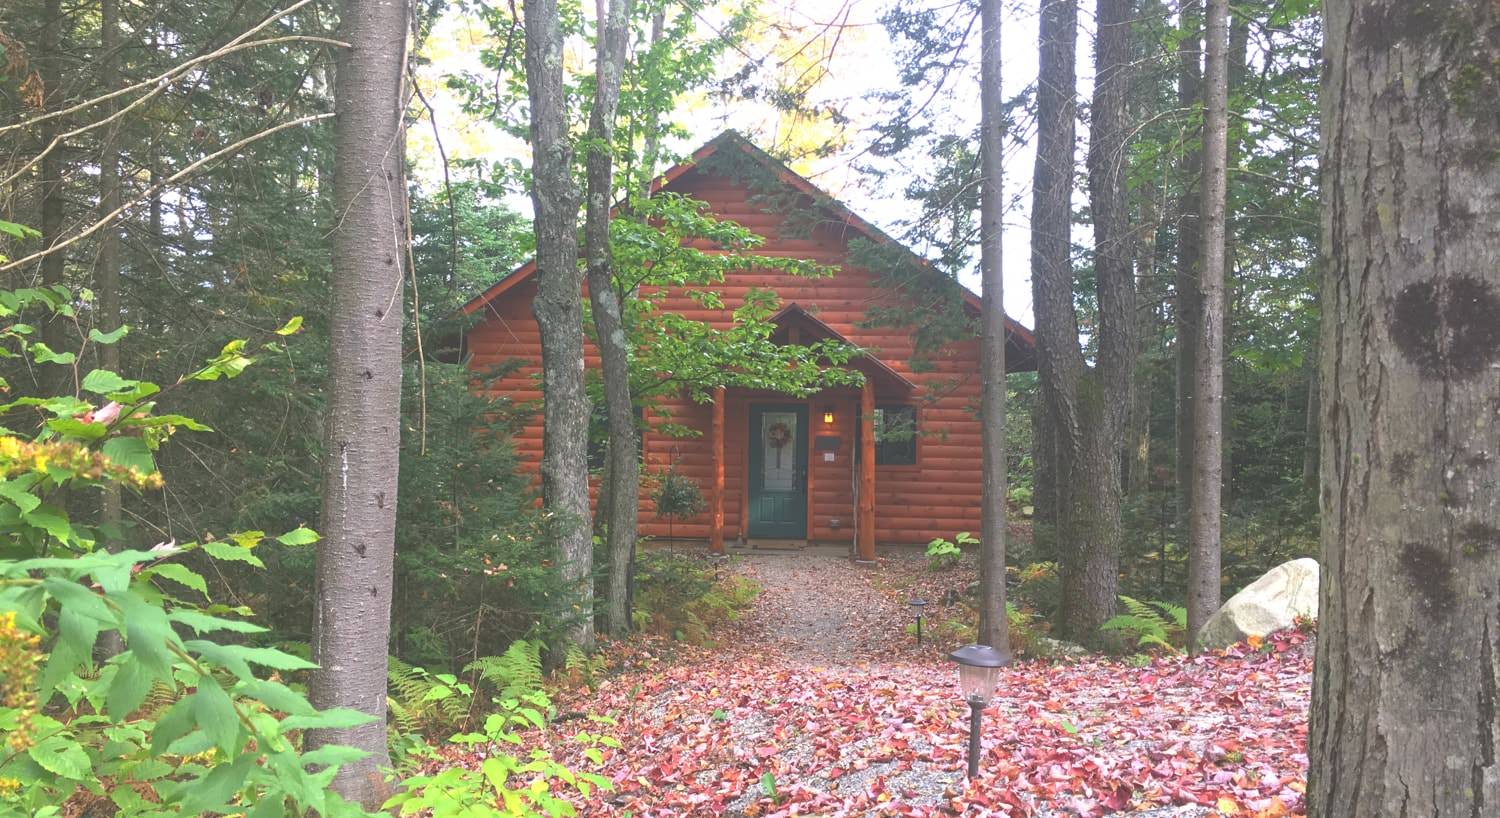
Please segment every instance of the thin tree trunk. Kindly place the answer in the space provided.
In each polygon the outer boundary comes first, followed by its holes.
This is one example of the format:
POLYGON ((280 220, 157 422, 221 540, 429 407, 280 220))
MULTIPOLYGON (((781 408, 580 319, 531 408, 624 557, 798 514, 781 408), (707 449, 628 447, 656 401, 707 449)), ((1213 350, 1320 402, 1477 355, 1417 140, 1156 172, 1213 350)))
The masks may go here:
MULTIPOLYGON (((1195 394, 1194 373, 1197 340, 1200 336, 1197 320, 1200 313, 1198 281, 1202 235, 1199 214, 1201 202, 1196 182, 1203 166, 1201 152, 1193 148, 1184 152, 1179 171, 1184 180, 1177 227, 1175 330, 1176 345, 1176 438, 1175 459, 1178 500, 1177 512, 1179 537, 1187 535, 1189 510, 1192 504, 1195 394)), ((1198 12, 1193 4, 1183 4, 1180 26, 1186 33, 1178 47, 1178 100, 1180 108, 1191 109, 1200 103, 1202 80, 1201 70, 1202 44, 1198 12)), ((1194 142, 1192 134, 1183 134, 1189 145, 1194 142)))
MULTIPOLYGON (((1137 311, 1136 339, 1156 338, 1159 334, 1159 307, 1166 295, 1156 273, 1156 239, 1161 220, 1160 210, 1157 206, 1155 185, 1148 183, 1141 190, 1141 222, 1136 232, 1136 289, 1141 296, 1137 311)), ((1142 356, 1131 392, 1129 430, 1125 438, 1126 494, 1132 497, 1142 496, 1150 489, 1152 448, 1151 419, 1156 372, 1156 366, 1142 356)))
POLYGON ((1219 607, 1221 599, 1220 533, 1221 523, 1223 361, 1225 302, 1225 238, 1227 155, 1227 92, 1228 0, 1209 0, 1207 7, 1203 195, 1201 211, 1203 234, 1198 348, 1195 390, 1193 482, 1188 555, 1187 610, 1189 645, 1196 651, 1198 632, 1219 607))
MULTIPOLYGON (((1235 340, 1234 329, 1240 291, 1237 280, 1237 247, 1234 197, 1231 193, 1238 169, 1243 140, 1227 129, 1226 160, 1226 200, 1224 258, 1225 297, 1221 355, 1223 375, 1221 393, 1222 462, 1220 488, 1221 507, 1230 510, 1234 485, 1234 427, 1235 405, 1232 398, 1234 384, 1232 362, 1235 340)), ((1230 2, 1230 10, 1227 67, 1228 96, 1226 110, 1238 101, 1248 73, 1248 45, 1250 18, 1247 10, 1239 3, 1230 2)))
POLYGON ((1491 816, 1500 811, 1500 706, 1500 462, 1496 422, 1500 397, 1500 223, 1500 122, 1494 104, 1500 93, 1500 7, 1492 2, 1428 4, 1398 0, 1327 0, 1324 5, 1324 94, 1321 100, 1325 267, 1322 294, 1322 562, 1318 635, 1309 734, 1309 817, 1314 818, 1379 818, 1385 816, 1491 816))
POLYGON ((1003 300, 1002 249, 1004 198, 1002 168, 1005 130, 1001 82, 1001 0, 983 0, 981 7, 981 227, 982 325, 981 367, 983 386, 981 412, 982 438, 982 473, 979 643, 993 647, 1009 660, 1010 652, 1006 598, 1006 556, 1007 492, 1005 419, 1007 390, 1005 354, 1006 324, 1003 300))
MULTIPOLYGON (((39 197, 39 228, 42 246, 50 248, 62 240, 65 217, 64 156, 68 146, 62 145, 47 154, 40 162, 38 171, 39 197)), ((42 79, 44 108, 50 110, 62 103, 61 76, 61 35, 64 19, 60 0, 47 0, 43 12, 45 16, 39 47, 38 71, 42 79)), ((50 363, 42 369, 41 394, 52 396, 75 393, 72 367, 50 363)), ((41 338, 48 347, 58 352, 68 351, 70 344, 67 329, 69 319, 62 316, 48 316, 42 328, 41 338)), ((60 286, 64 284, 66 252, 56 251, 41 258, 39 267, 40 283, 45 286, 60 286)), ((39 143, 43 147, 49 146, 59 133, 61 120, 55 118, 41 124, 39 143)))
POLYGON ((348 800, 376 809, 387 794, 386 681, 391 612, 401 399, 404 261, 406 257, 403 78, 407 44, 408 7, 405 0, 363 0, 344 4, 340 37, 352 45, 342 53, 336 76, 335 162, 329 396, 322 488, 322 539, 317 549, 314 657, 320 668, 311 675, 310 695, 318 708, 350 707, 374 716, 374 722, 352 728, 308 731, 309 747, 340 743, 370 754, 341 768, 332 788, 348 800))
POLYGON ((1056 534, 1058 499, 1056 432, 1051 400, 1039 382, 1032 410, 1034 486, 1033 491, 1033 524, 1031 558, 1034 561, 1056 560, 1056 534))
POLYGON ((563 613, 569 620, 569 643, 585 651, 593 650, 593 558, 588 487, 587 442, 590 407, 584 380, 583 331, 581 300, 583 281, 576 230, 580 196, 572 171, 573 156, 564 86, 564 43, 557 0, 534 0, 524 9, 526 77, 530 101, 533 162, 531 193, 533 203, 538 290, 532 304, 541 339, 544 399, 541 473, 543 502, 552 519, 552 535, 558 548, 561 577, 568 597, 563 613))
POLYGON ((594 103, 589 128, 590 149, 586 161, 587 192, 584 237, 588 285, 597 345, 601 355, 609 434, 607 488, 601 485, 601 496, 608 496, 608 506, 599 508, 608 521, 606 537, 610 562, 606 623, 611 634, 619 638, 629 632, 628 583, 636 534, 639 499, 639 470, 637 454, 635 418, 629 380, 629 344, 624 327, 621 302, 615 289, 609 242, 610 212, 614 193, 613 158, 616 113, 626 49, 631 0, 598 0, 599 26, 594 103))
MULTIPOLYGON (((121 237, 119 226, 110 226, 100 232, 94 281, 97 298, 96 328, 107 335, 121 325, 119 277, 121 268, 121 237)), ((114 126, 105 129, 101 144, 99 164, 99 212, 101 218, 117 209, 121 202, 119 128, 114 126)), ((99 91, 107 93, 119 86, 119 60, 120 40, 118 0, 102 0, 100 24, 101 50, 99 91)), ((112 551, 119 550, 123 544, 120 537, 121 515, 121 491, 118 483, 108 481, 101 489, 99 516, 100 526, 107 532, 106 547, 112 551)), ((121 363, 118 344, 98 345, 99 367, 105 371, 119 372, 121 363)), ((118 631, 110 631, 101 640, 100 654, 107 657, 117 654, 124 648, 118 631)), ((105 115, 115 113, 117 105, 112 101, 104 106, 105 115)))

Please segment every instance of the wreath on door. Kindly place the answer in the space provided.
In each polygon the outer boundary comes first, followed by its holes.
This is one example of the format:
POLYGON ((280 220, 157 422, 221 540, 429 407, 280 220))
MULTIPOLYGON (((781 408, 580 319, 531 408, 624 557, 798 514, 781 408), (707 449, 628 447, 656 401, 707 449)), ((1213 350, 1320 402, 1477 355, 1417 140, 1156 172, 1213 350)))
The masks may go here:
POLYGON ((782 422, 776 422, 769 427, 766 434, 768 442, 776 449, 781 449, 791 440, 791 432, 788 426, 782 422))

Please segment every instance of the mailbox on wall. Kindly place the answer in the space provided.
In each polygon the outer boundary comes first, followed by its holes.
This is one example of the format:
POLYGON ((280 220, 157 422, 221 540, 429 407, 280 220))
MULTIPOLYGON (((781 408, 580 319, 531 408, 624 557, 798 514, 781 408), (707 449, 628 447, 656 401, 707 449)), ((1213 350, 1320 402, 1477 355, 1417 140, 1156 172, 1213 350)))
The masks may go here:
POLYGON ((840 448, 841 444, 841 437, 834 435, 818 435, 814 441, 814 451, 822 454, 820 459, 826 462, 834 462, 836 459, 836 454, 840 448))

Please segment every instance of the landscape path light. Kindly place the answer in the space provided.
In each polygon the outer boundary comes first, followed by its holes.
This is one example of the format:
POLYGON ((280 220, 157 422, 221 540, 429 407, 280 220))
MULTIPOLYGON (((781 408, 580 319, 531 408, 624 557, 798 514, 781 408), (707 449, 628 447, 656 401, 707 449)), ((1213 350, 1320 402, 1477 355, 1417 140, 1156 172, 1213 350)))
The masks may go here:
POLYGON ((978 773, 983 708, 988 704, 998 685, 1000 668, 1008 664, 1008 657, 990 646, 974 644, 962 647, 952 652, 948 657, 959 665, 959 687, 970 708, 970 717, 967 776, 971 779, 977 777, 978 773))
POLYGON ((908 603, 915 619, 915 627, 916 641, 919 648, 922 644, 923 622, 925 607, 927 604, 926 600, 921 598, 912 598, 908 603))

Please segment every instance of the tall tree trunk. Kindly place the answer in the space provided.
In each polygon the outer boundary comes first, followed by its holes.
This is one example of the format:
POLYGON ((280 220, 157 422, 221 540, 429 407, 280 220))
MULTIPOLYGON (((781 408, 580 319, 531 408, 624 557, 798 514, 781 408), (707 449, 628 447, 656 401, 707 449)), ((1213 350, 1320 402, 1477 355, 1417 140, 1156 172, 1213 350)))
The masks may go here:
MULTIPOLYGON (((1197 276, 1202 255, 1199 211, 1201 203, 1197 182, 1202 166, 1201 152, 1194 149, 1184 151, 1179 172, 1183 180, 1177 225, 1175 332, 1176 343, 1175 460, 1178 501, 1177 511, 1179 537, 1187 536, 1189 510, 1192 505, 1195 395, 1194 375, 1197 338, 1201 337, 1197 322, 1200 312, 1197 276)), ((1178 102, 1181 109, 1190 110, 1200 103, 1202 80, 1202 39, 1198 11, 1194 4, 1182 4, 1179 25, 1185 34, 1178 47, 1178 102)), ((1183 139, 1190 145, 1195 142, 1193 133, 1186 133, 1183 139)))
MULTIPOLYGON (((1140 223, 1136 232, 1136 286, 1138 297, 1136 339, 1158 338, 1160 326, 1159 306, 1165 301, 1166 293, 1156 273, 1157 255, 1157 235, 1161 221, 1160 209, 1157 205, 1155 184, 1147 183, 1141 189, 1140 223)), ((1124 462, 1126 466, 1126 494, 1132 497, 1141 496, 1149 490, 1152 479, 1152 446, 1151 419, 1157 366, 1142 353, 1131 393, 1129 427, 1124 443, 1124 462)))
POLYGON ((607 487, 601 486, 601 497, 608 496, 608 506, 600 509, 607 519, 607 548, 610 558, 606 622, 610 633, 618 637, 629 632, 628 584, 637 529, 639 498, 639 471, 634 410, 629 382, 629 343, 624 329, 621 301, 615 288, 609 243, 610 212, 614 196, 613 157, 616 114, 627 43, 631 0, 599 0, 595 96, 589 127, 589 151, 586 161, 587 197, 584 235, 587 278, 597 345, 601 355, 609 434, 607 487))
POLYGON ((1091 642, 1114 608, 1118 581, 1121 490, 1120 458, 1133 368, 1134 285, 1123 174, 1125 71, 1130 52, 1130 3, 1126 0, 1100 0, 1095 93, 1089 167, 1096 240, 1095 263, 1099 309, 1097 365, 1089 367, 1079 346, 1069 239, 1076 103, 1075 93, 1076 1, 1061 0, 1044 4, 1039 29, 1040 66, 1037 96, 1038 140, 1033 186, 1032 260, 1040 375, 1051 412, 1057 441, 1058 550, 1063 590, 1062 630, 1068 637, 1091 642))
POLYGON ((576 230, 580 196, 572 171, 572 149, 564 84, 564 43, 557 0, 537 0, 527 5, 524 16, 526 78, 530 100, 533 161, 531 192, 533 204, 538 289, 532 308, 540 329, 544 396, 541 474, 543 502, 552 519, 552 535, 557 545, 562 578, 567 594, 568 639, 571 644, 586 651, 593 649, 593 560, 588 484, 587 445, 590 403, 585 389, 581 298, 583 281, 576 230))
MULTIPOLYGON (((123 252, 119 226, 108 226, 100 232, 94 281, 97 298, 96 328, 107 335, 122 324, 119 282, 123 252)), ((111 126, 105 129, 101 143, 99 163, 99 215, 103 218, 118 208, 121 202, 119 127, 111 126)), ((105 93, 115 90, 119 84, 119 61, 120 39, 118 0, 102 0, 100 24, 100 92, 105 93)), ((121 514, 121 491, 118 483, 108 482, 101 488, 99 518, 100 525, 107 533, 106 545, 111 550, 119 550, 123 544, 120 536, 121 514)), ((99 367, 104 370, 119 373, 121 361, 118 344, 102 344, 98 346, 99 367)), ((105 656, 117 655, 124 648, 118 632, 112 630, 101 639, 100 653, 105 656)), ((103 107, 106 116, 114 113, 118 107, 112 100, 103 107)))
POLYGON ((1490 2, 1428 4, 1397 0, 1327 0, 1324 5, 1323 183, 1325 272, 1322 293, 1322 579, 1309 743, 1309 815, 1315 818, 1398 816, 1491 816, 1500 810, 1500 706, 1500 490, 1497 424, 1500 395, 1500 221, 1500 118, 1492 101, 1500 97, 1500 6, 1490 2))
MULTIPOLYGON (((38 168, 39 228, 42 247, 51 248, 62 240, 65 218, 64 145, 59 145, 42 159, 38 168)), ((38 71, 43 83, 43 108, 49 111, 63 103, 61 53, 64 18, 60 0, 47 0, 43 9, 44 19, 39 47, 38 71)), ((75 388, 73 368, 52 363, 43 368, 40 386, 44 395, 74 394, 75 388)), ((68 319, 62 316, 50 316, 45 320, 41 334, 43 342, 56 352, 67 351, 72 345, 68 336, 68 319)), ((64 284, 66 251, 59 250, 42 257, 40 261, 40 283, 45 286, 59 286, 64 284)), ((40 146, 47 148, 61 131, 61 119, 53 118, 40 126, 40 146)))
MULTIPOLYGON (((1234 196, 1230 192, 1238 170, 1243 140, 1243 129, 1230 130, 1226 125, 1227 136, 1226 159, 1226 200, 1224 258, 1225 297, 1221 355, 1223 372, 1221 395, 1222 460, 1220 488, 1221 508, 1230 509, 1234 485, 1234 422, 1235 406, 1232 397, 1234 387, 1232 361, 1235 344, 1234 326, 1240 290, 1237 278, 1237 252, 1234 196)), ((1248 42, 1251 19, 1247 5, 1231 1, 1229 10, 1227 71, 1228 95, 1226 109, 1244 100, 1240 95, 1250 67, 1248 63, 1248 42)), ((1230 112, 1243 114, 1242 110, 1230 112)))
POLYGON ((1067 482, 1063 427, 1077 424, 1073 416, 1064 414, 1072 398, 1071 383, 1076 377, 1078 328, 1073 306, 1070 203, 1075 166, 1077 0, 1058 0, 1042 4, 1038 31, 1039 65, 1036 99, 1037 135, 1031 214, 1030 249, 1038 360, 1038 405, 1035 414, 1039 553, 1061 561, 1060 530, 1067 482))
POLYGON ((310 695, 316 707, 351 707, 376 717, 373 722, 353 728, 308 731, 308 745, 347 744, 370 754, 341 768, 332 788, 347 799, 375 809, 387 794, 386 689, 398 476, 404 264, 406 258, 403 73, 406 59, 408 12, 406 0, 349 0, 343 7, 340 37, 351 45, 342 53, 336 76, 335 162, 329 396, 322 485, 322 538, 317 551, 313 657, 320 668, 311 675, 310 695))
POLYGON ((981 352, 982 392, 981 416, 982 434, 982 476, 979 643, 993 647, 1009 660, 1010 650, 1006 604, 1006 543, 1007 505, 1006 442, 1006 319, 1003 301, 1002 250, 1004 201, 1003 162, 1005 128, 1001 81, 1001 36, 1002 0, 983 0, 981 7, 981 158, 982 166, 980 231, 982 291, 982 341, 981 352))
POLYGON ((1226 178, 1227 174, 1227 96, 1228 0, 1207 1, 1204 141, 1202 189, 1203 262, 1199 279, 1200 302, 1198 355, 1195 377, 1196 409, 1194 416, 1193 482, 1188 554, 1187 613, 1189 645, 1196 650, 1197 635, 1204 624, 1217 610, 1221 602, 1220 563, 1223 393, 1224 363, 1226 178))
POLYGON ((1125 434, 1135 363, 1135 295, 1132 233, 1130 228, 1126 179, 1126 106, 1132 56, 1131 37, 1134 17, 1132 0, 1099 0, 1096 7, 1095 82, 1090 112, 1091 124, 1088 157, 1089 199, 1094 221, 1094 262, 1098 309, 1098 362, 1078 384, 1076 407, 1080 409, 1068 479, 1077 490, 1071 492, 1059 540, 1072 551, 1072 559, 1064 561, 1065 630, 1075 639, 1094 640, 1098 628, 1113 612, 1116 602, 1121 531, 1122 476, 1118 454, 1125 434))

